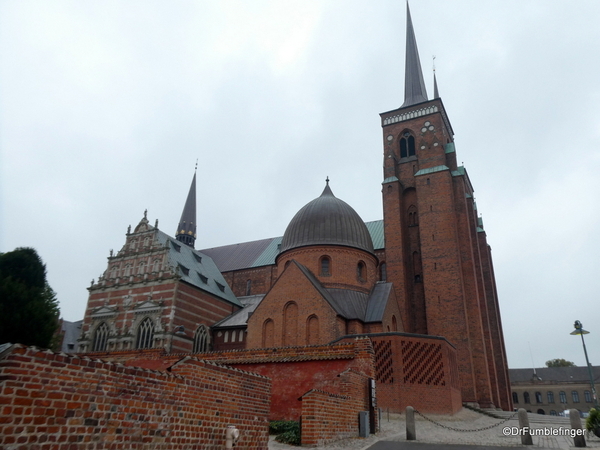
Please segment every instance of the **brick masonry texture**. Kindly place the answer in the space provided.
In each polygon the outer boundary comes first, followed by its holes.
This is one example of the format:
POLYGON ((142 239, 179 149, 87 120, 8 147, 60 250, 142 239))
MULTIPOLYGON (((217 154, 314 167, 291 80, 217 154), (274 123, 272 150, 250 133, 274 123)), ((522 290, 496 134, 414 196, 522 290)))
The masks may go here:
POLYGON ((271 385, 268 379, 259 375, 187 357, 170 366, 168 371, 155 371, 83 357, 71 356, 21 346, 17 344, 6 350, 0 359, 0 448, 4 450, 13 449, 87 449, 186 449, 190 448, 223 449, 225 444, 225 430, 228 425, 236 425, 241 431, 240 448, 266 449, 268 441, 268 417, 271 385))

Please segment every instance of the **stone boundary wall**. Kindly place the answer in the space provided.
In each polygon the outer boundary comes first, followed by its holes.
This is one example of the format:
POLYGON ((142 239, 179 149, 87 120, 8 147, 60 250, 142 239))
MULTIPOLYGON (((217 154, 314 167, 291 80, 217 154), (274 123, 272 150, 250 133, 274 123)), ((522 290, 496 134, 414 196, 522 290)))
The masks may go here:
POLYGON ((335 440, 351 437, 357 437, 359 433, 359 411, 368 411, 369 407, 368 400, 368 381, 369 377, 362 373, 349 369, 339 374, 340 394, 333 393, 318 389, 313 389, 302 396, 302 446, 320 446, 335 440))
POLYGON ((242 433, 238 446, 247 449, 268 449, 268 419, 271 391, 270 380, 259 375, 189 357, 182 359, 164 372, 155 371, 106 362, 100 360, 45 351, 17 344, 6 348, 0 355, 0 449, 72 450, 121 449, 183 450, 191 448, 222 449, 225 444, 225 430, 228 425, 236 425, 242 433))

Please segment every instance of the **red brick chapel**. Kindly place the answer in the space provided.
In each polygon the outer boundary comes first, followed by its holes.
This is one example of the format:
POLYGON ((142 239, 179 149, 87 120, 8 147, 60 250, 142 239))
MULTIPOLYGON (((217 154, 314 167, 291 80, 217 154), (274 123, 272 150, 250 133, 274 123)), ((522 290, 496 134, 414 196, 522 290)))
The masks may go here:
POLYGON ((473 196, 473 188, 465 168, 457 164, 453 130, 435 82, 433 98, 429 99, 425 87, 412 22, 408 14, 404 103, 398 109, 382 113, 383 178, 370 187, 382 190, 383 220, 365 223, 351 206, 335 196, 328 180, 306 199, 324 191, 296 213, 282 236, 196 251, 196 177, 195 173, 174 238, 149 223, 146 212, 134 230, 128 229, 123 247, 109 256, 106 271, 92 284, 77 351, 113 353, 146 349, 160 349, 167 354, 190 353, 241 355, 243 351, 335 345, 356 336, 372 339, 375 378, 384 393, 390 383, 443 385, 454 376, 461 401, 485 407, 512 410, 505 349, 490 247, 473 196), (443 343, 449 350, 444 368, 436 348, 443 343), (412 377, 411 364, 425 375, 412 377))

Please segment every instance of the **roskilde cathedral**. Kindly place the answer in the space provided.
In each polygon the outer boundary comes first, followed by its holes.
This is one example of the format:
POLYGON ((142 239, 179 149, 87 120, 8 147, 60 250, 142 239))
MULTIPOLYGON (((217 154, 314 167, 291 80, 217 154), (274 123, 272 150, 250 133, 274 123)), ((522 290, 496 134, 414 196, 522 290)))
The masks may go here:
POLYGON ((298 211, 281 237, 195 251, 196 227, 196 177, 195 173, 175 237, 170 237, 144 216, 134 230, 128 229, 124 246, 115 255, 111 250, 106 271, 89 289, 90 293, 78 346, 79 353, 128 351, 161 347, 168 354, 231 350, 326 345, 348 336, 391 335, 441 337, 456 349, 456 364, 462 402, 511 410, 507 364, 491 254, 473 196, 473 189, 465 168, 457 164, 452 128, 434 80, 434 98, 430 100, 426 92, 411 17, 407 16, 405 98, 401 108, 380 114, 384 154, 382 192, 384 219, 365 224, 351 206, 335 196, 328 180, 321 194, 298 211))

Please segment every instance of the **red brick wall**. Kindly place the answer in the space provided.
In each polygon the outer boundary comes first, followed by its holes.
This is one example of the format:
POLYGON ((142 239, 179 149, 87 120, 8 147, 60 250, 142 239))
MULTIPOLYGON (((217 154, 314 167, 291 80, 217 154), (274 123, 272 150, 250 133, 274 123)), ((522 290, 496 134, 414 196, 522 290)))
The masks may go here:
POLYGON ((153 371, 95 360, 85 357, 76 357, 15 345, 3 355, 0 364, 0 448, 77 449, 184 449, 199 447, 209 449, 222 449, 225 444, 225 430, 228 425, 236 425, 241 431, 240 448, 266 449, 268 440, 268 416, 270 392, 270 381, 261 376, 188 358, 171 367, 170 373, 153 371))
MULTIPOLYGON (((350 369, 339 374, 337 381, 339 394, 319 389, 311 390, 302 396, 302 445, 319 446, 334 440, 351 437, 357 437, 359 433, 359 411, 369 411, 369 402, 367 386, 369 377, 362 373, 350 369)), ((376 424, 378 418, 376 414, 376 424)))

